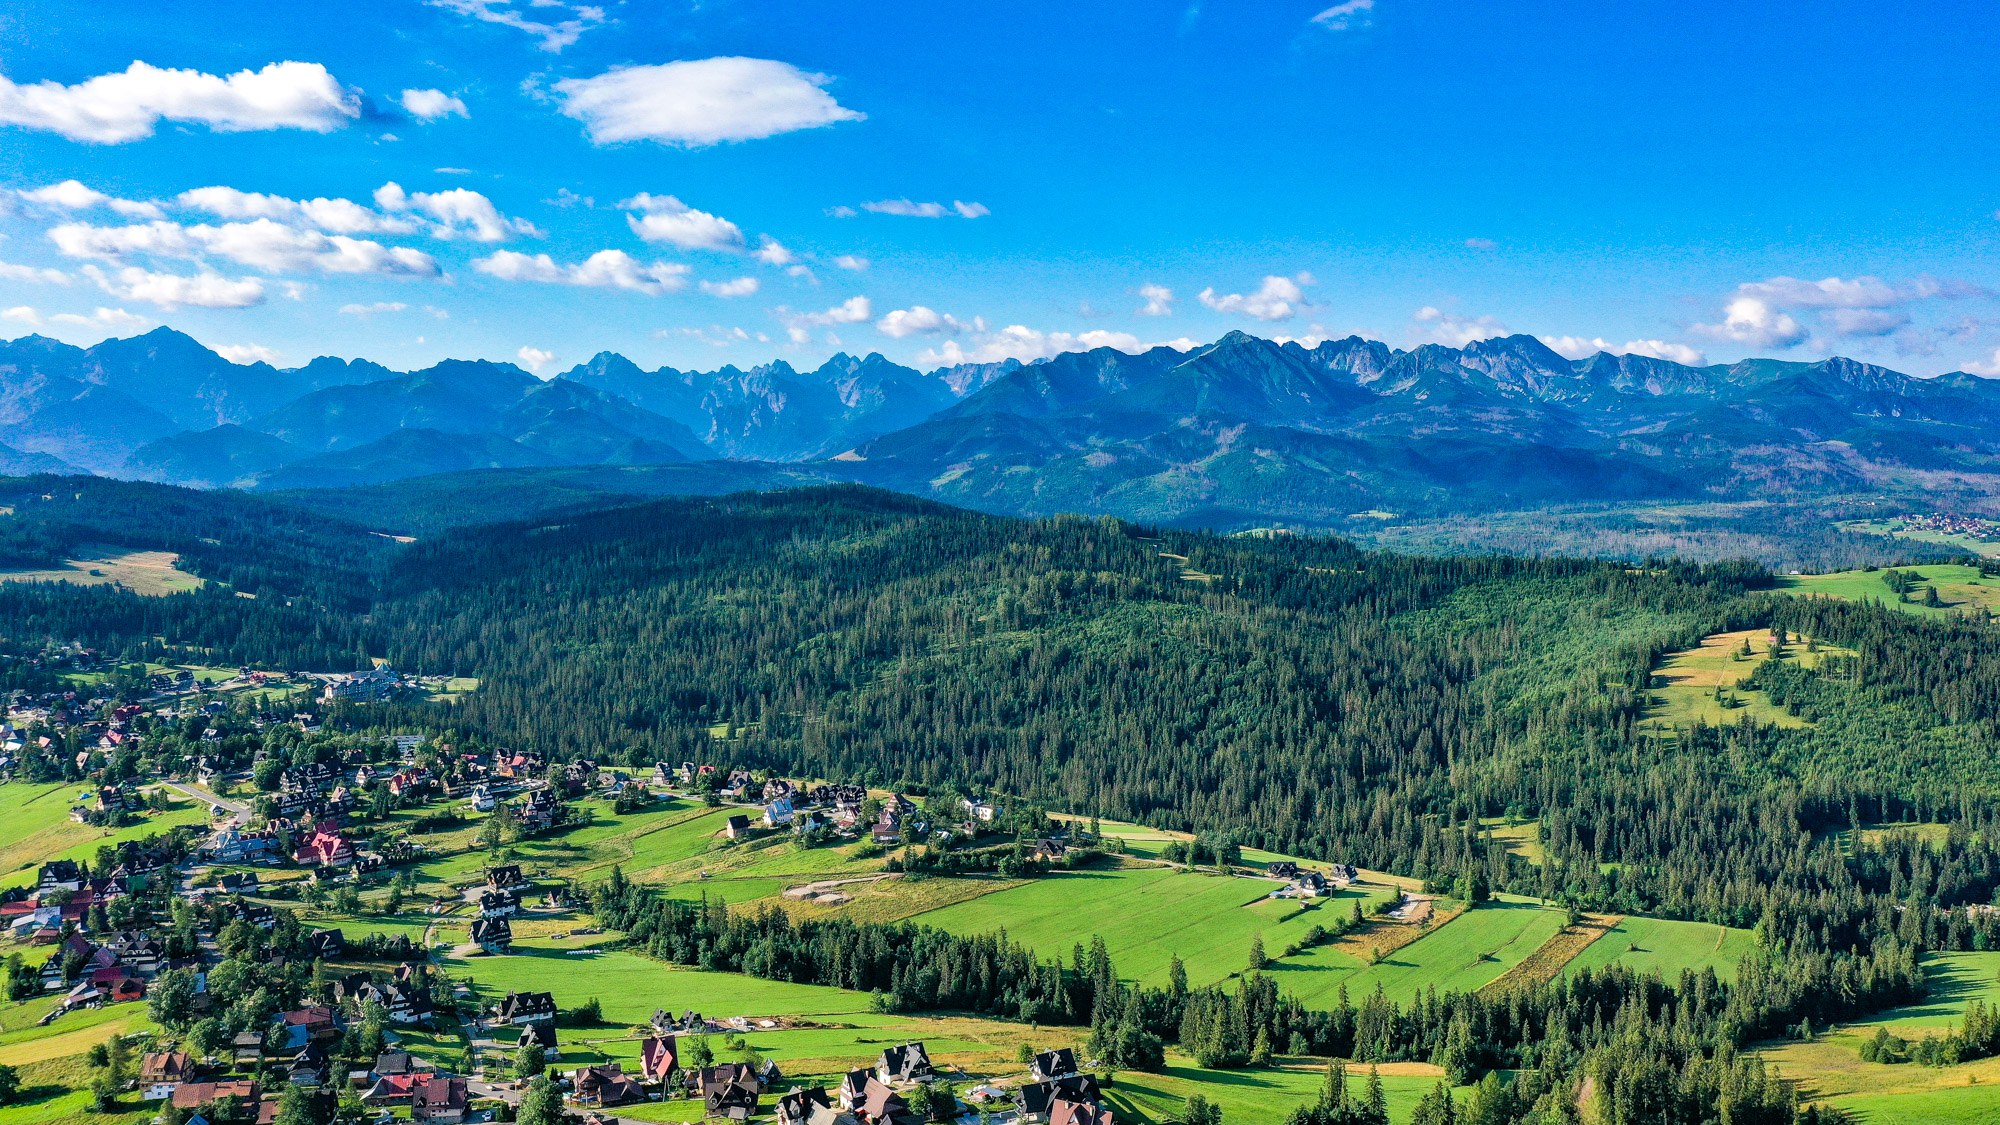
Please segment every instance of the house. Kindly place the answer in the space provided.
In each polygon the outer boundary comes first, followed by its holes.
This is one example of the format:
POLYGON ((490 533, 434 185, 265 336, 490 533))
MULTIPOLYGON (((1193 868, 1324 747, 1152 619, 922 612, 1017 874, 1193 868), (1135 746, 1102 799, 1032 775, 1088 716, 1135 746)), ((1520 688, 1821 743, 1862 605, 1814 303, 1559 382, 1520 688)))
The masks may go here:
POLYGON ((766 781, 762 791, 762 800, 768 803, 782 798, 790 800, 796 800, 798 796, 800 787, 792 782, 781 778, 774 777, 766 781))
POLYGON ((329 1057, 325 1046, 317 1041, 307 1044, 287 1067, 288 1079, 293 1085, 309 1088, 316 1088, 324 1084, 327 1077, 329 1057))
POLYGON ((469 806, 476 812, 490 812, 496 807, 496 802, 489 788, 485 784, 475 785, 468 802, 469 806))
POLYGON ((489 954, 505 954, 511 949, 512 937, 511 924, 504 918, 482 918, 471 922, 471 941, 489 954))
POLYGON ((403 1073, 379 1076, 360 1097, 362 1104, 369 1107, 409 1106, 413 1103, 417 1088, 427 1084, 434 1077, 430 1072, 418 1073, 403 1073))
POLYGON ((741 839, 748 835, 751 825, 749 818, 745 815, 737 814, 729 817, 726 821, 723 831, 725 836, 731 840, 741 839))
POLYGON ((1320 896, 1327 894, 1331 888, 1330 883, 1326 876, 1317 870, 1303 869, 1291 882, 1291 889, 1301 895, 1320 896))
POLYGON ((552 1052, 558 1049, 558 1043, 552 1022, 544 1021, 521 1025, 521 1032, 516 1045, 517 1049, 533 1044, 542 1047, 545 1052, 552 1052))
POLYGON ((645 1100, 645 1093, 639 1082, 632 1077, 624 1074, 620 1063, 612 1062, 607 1064, 583 1067, 572 1072, 573 1098, 578 1105, 597 1107, 616 1106, 645 1100))
POLYGON ((114 1003, 136 1001, 144 998, 145 992, 144 982, 134 977, 124 977, 104 985, 98 985, 103 991, 106 1002, 114 1003))
POLYGON ((742 1062, 702 1068, 698 1077, 698 1085, 704 1101, 706 1115, 740 1122, 757 1115, 760 1107, 761 1084, 750 1067, 742 1062))
POLYGON ((1099 1098, 1099 1088, 1095 1078, 1084 1073, 1053 1080, 1035 1083, 1024 1083, 1015 1092, 1016 1105, 1022 1121, 1046 1122, 1056 1101, 1086 1102, 1095 1103, 1099 1098))
POLYGON ((856 1115, 872 1125, 901 1125, 902 1121, 913 1116, 906 1100, 899 1094, 884 1084, 871 1078, 864 1089, 862 1098, 855 1108, 856 1115))
POLYGON ((260 929, 270 930, 275 925, 276 917, 272 907, 244 900, 237 903, 233 912, 237 920, 260 929))
POLYGON ((806 1119, 805 1125, 860 1125, 859 1119, 850 1112, 829 1106, 814 1108, 806 1119))
POLYGON ((244 873, 228 873, 221 875, 217 882, 218 889, 227 894, 238 894, 254 892, 259 886, 257 875, 253 871, 244 873))
POLYGON ((793 804, 789 797, 782 796, 770 801, 764 808, 763 819, 765 826, 775 828, 788 824, 792 821, 794 814, 793 804))
POLYGON ((414 1089, 411 1116, 412 1121, 428 1121, 446 1125, 455 1125, 464 1121, 468 1107, 467 1083, 464 1078, 435 1075, 414 1089))
POLYGON ((1066 1077, 1078 1073, 1073 1049, 1065 1047, 1055 1050, 1036 1053, 1030 1061, 1030 1074, 1034 1082, 1040 1083, 1066 1077))
POLYGON ((1059 1098, 1052 1104, 1049 1115, 1049 1125, 1115 1125, 1115 1120, 1111 1111, 1094 1101, 1077 1102, 1059 1098))
POLYGON ((181 1051, 147 1052, 143 1055, 140 1071, 140 1086, 145 1089, 147 1101, 168 1098, 179 1085, 193 1078, 197 1070, 192 1055, 181 1051))
POLYGON ((1287 860, 1270 863, 1267 867, 1267 875, 1272 878, 1289 881, 1298 877, 1301 869, 1296 862, 1287 860))
POLYGON ((480 917, 488 919, 510 917, 517 913, 520 906, 516 891, 496 891, 488 890, 481 893, 479 904, 480 917))
POLYGON ((331 819, 318 822, 313 832, 294 852, 293 861, 301 866, 313 867, 326 866, 344 866, 353 862, 354 856, 353 846, 338 830, 337 826, 331 819))
POLYGON ((232 1060, 238 1067, 255 1067, 262 1057, 265 1034, 255 1031, 245 1031, 235 1035, 231 1042, 232 1060))
POLYGON ((405 1075, 413 1074, 413 1058, 407 1051, 384 1051, 377 1056, 369 1072, 377 1077, 405 1075))
POLYGON ((329 682, 324 689, 323 698, 330 702, 378 702, 390 699, 401 683, 393 670, 385 666, 364 672, 358 672, 329 682))
POLYGON ((531 830, 545 829, 555 824, 564 807, 561 801, 550 789, 539 789, 532 792, 521 806, 518 817, 524 827, 531 830))
POLYGON ((832 1107, 832 1100, 820 1085, 808 1088, 795 1088, 779 1099, 776 1109, 777 1125, 805 1125, 815 1109, 832 1107))
POLYGON ((674 1037, 655 1035, 643 1039, 642 1046, 640 1075, 644 1080, 663 1084, 678 1065, 677 1051, 674 1037))
POLYGON ((313 930, 306 939, 306 947, 312 957, 320 959, 337 959, 345 953, 345 940, 343 932, 338 929, 313 930))
POLYGON ((922 1042, 911 1042, 885 1049, 878 1058, 875 1068, 876 1078, 885 1083, 903 1083, 928 1082, 937 1076, 922 1042))
POLYGON ((68 860, 58 860, 42 865, 39 871, 37 886, 38 895, 46 895, 58 890, 75 891, 81 889, 84 877, 76 862, 68 860))
POLYGON ((550 992, 509 992, 499 1007, 498 1016, 502 1022, 520 1024, 553 1021, 557 1014, 557 1006, 550 992))
POLYGON ((873 1079, 871 1072, 865 1069, 855 1069, 847 1072, 836 1092, 836 1100, 840 1108, 847 1110, 857 1110, 865 1101, 867 1086, 873 1079))
POLYGON ((259 1084, 249 1078, 221 1081, 183 1082, 173 1091, 171 1104, 176 1108, 192 1110, 233 1100, 240 1105, 256 1103, 260 1094, 259 1084))
POLYGON ((503 890, 527 883, 518 864, 492 866, 486 869, 486 886, 493 890, 503 890))

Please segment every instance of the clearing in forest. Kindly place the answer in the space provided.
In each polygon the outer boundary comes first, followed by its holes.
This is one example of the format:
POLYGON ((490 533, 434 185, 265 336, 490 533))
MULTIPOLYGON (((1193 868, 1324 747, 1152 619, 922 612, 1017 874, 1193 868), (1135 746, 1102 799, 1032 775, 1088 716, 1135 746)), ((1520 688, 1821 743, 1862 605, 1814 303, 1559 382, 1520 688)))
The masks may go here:
POLYGON ((1077 941, 1101 935, 1122 977, 1164 986, 1173 955, 1182 958, 1190 983, 1199 987, 1245 970, 1254 937, 1261 935, 1267 956, 1275 960, 1317 923, 1332 930, 1335 920, 1347 918, 1356 900, 1368 906, 1392 893, 1388 887, 1368 884, 1327 899, 1266 901, 1281 884, 1267 879, 1217 875, 1156 867, 1057 873, 914 917, 914 921, 965 935, 1007 930, 1008 937, 1046 956, 1067 956, 1077 941), (1090 903, 1090 921, 1079 927, 1076 905, 1090 903))
POLYGON ((1485 903, 1437 922, 1417 939, 1386 954, 1380 963, 1370 964, 1331 946, 1306 952, 1272 966, 1282 990, 1310 1007, 1331 1007, 1344 984, 1351 1002, 1358 1004, 1380 985, 1388 999, 1404 1005, 1433 987, 1441 995, 1450 992, 1475 992, 1523 962, 1557 934, 1564 922, 1564 913, 1533 901, 1511 898, 1485 903))
POLYGON ((1850 601, 1876 601, 1894 609, 1923 615, 1942 616, 1954 613, 1977 613, 1982 607, 2000 613, 2000 578, 1984 578, 1976 566, 1948 564, 1928 564, 1894 569, 1914 577, 1919 586, 1904 603, 1884 580, 1882 570, 1854 570, 1815 575, 1794 575, 1778 577, 1777 589, 1794 594, 1827 596, 1850 601), (1922 586, 1935 587, 1942 605, 1934 608, 1923 604, 1922 586))
POLYGON ((1641 972, 1658 972, 1668 983, 1676 982, 1682 970, 1714 969, 1720 979, 1732 979, 1738 965, 1756 944, 1753 932, 1710 924, 1627 915, 1580 952, 1562 970, 1568 972, 1583 968, 1600 969, 1616 964, 1641 972))
POLYGON ((84 546, 78 548, 77 557, 52 568, 0 571, 0 581, 23 582, 65 582, 77 585, 117 585, 144 596, 161 596, 193 590, 203 585, 205 580, 177 568, 179 555, 164 551, 137 551, 111 546, 84 546))
MULTIPOLYGON (((1653 727, 1691 726, 1698 720, 1710 726, 1730 725, 1750 718, 1761 724, 1794 727, 1808 726, 1807 721, 1770 702, 1762 693, 1742 685, 1765 663, 1772 659, 1772 634, 1766 629, 1753 629, 1709 635, 1697 648, 1668 655, 1655 670, 1644 722, 1653 727), (1752 654, 1746 657, 1741 654, 1747 641, 1752 654)), ((1847 651, 1825 645, 1809 652, 1805 641, 1787 643, 1780 659, 1811 669, 1827 657, 1847 651)))

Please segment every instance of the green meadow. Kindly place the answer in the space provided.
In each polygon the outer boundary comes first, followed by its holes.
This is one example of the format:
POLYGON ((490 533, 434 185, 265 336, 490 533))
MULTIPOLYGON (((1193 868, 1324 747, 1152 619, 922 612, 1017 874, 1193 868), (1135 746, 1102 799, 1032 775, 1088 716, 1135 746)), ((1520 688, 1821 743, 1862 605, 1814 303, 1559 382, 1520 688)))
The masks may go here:
POLYGON ((1319 948, 1279 963, 1272 969, 1283 990, 1312 1007, 1332 1006, 1342 986, 1356 1005, 1379 986, 1390 1000, 1405 1005, 1428 990, 1474 992, 1521 962, 1557 933, 1564 921, 1563 913, 1527 900, 1487 902, 1464 912, 1418 940, 1393 951, 1377 964, 1367 964, 1335 948, 1319 948))
POLYGON ((1191 984, 1201 986, 1244 971, 1254 937, 1261 935, 1267 955, 1275 958, 1290 944, 1302 941, 1309 927, 1346 918, 1354 901, 1367 903, 1390 895, 1389 888, 1375 886, 1323 900, 1307 910, 1296 900, 1267 901, 1278 884, 1269 880, 1187 872, 1162 867, 1064 872, 917 915, 915 921, 959 933, 1006 931, 1009 937, 1045 955, 1064 956, 1076 944, 1101 935, 1122 977, 1160 985, 1166 981, 1172 957, 1180 956, 1191 984))
POLYGON ((136 823, 115 830, 78 824, 69 819, 69 811, 78 795, 92 787, 73 783, 32 784, 10 783, 0 786, 0 888, 24 885, 33 881, 36 868, 54 859, 95 859, 97 848, 159 834, 178 824, 205 824, 208 819, 207 806, 191 800, 176 800, 168 811, 141 814, 136 823))
POLYGON ((1844 571, 1825 574, 1780 576, 1777 580, 1777 589, 1795 594, 1828 596, 1853 601, 1876 601, 1893 608, 1922 615, 1941 616, 1956 612, 1976 611, 1982 607, 2000 611, 2000 578, 1983 578, 1976 566, 1946 564, 1928 564, 1897 569, 1916 576, 1920 583, 1936 586, 1943 607, 1922 606, 1922 592, 1912 593, 1910 602, 1901 602, 1883 581, 1881 571, 1844 571))
POLYGON ((1602 969, 1615 964, 1641 972, 1657 972, 1669 983, 1677 981, 1682 971, 1713 968, 1718 976, 1728 980, 1744 957, 1755 947, 1753 932, 1710 924, 1628 916, 1570 961, 1565 972, 1583 968, 1602 969))

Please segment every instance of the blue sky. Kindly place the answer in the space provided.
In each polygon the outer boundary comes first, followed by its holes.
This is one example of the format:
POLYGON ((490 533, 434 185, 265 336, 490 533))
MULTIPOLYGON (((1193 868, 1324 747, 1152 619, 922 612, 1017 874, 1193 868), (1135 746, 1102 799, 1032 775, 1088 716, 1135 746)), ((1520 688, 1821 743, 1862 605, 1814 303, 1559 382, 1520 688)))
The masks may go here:
POLYGON ((650 366, 814 365, 838 349, 920 365, 1213 338, 1233 328, 1293 339, 1362 333, 1399 346, 1527 331, 1576 356, 1604 347, 1689 359, 1850 354, 1911 372, 2000 371, 2000 159, 1995 17, 1979 5, 1476 3, 1406 0, 1221 3, 557 3, 552 0, 407 0, 339 5, 205 2, 196 21, 163 4, 12 1, 0 21, 0 336, 36 331, 81 343, 169 324, 237 357, 367 356, 403 369, 448 356, 515 360, 549 375, 606 348, 650 366))

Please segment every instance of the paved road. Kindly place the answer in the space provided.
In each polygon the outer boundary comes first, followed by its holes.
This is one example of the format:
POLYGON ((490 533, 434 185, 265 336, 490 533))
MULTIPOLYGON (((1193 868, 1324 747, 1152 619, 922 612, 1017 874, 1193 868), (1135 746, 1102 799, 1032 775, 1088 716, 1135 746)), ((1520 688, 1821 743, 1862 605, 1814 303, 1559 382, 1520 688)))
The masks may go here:
POLYGON ((248 805, 179 783, 169 781, 162 784, 187 796, 230 812, 240 819, 247 817, 251 810, 248 805))

